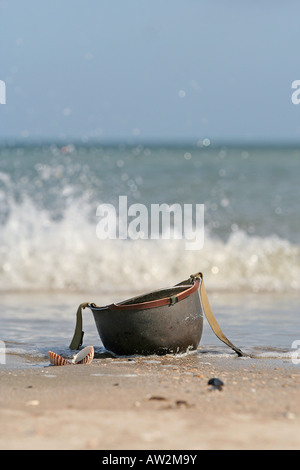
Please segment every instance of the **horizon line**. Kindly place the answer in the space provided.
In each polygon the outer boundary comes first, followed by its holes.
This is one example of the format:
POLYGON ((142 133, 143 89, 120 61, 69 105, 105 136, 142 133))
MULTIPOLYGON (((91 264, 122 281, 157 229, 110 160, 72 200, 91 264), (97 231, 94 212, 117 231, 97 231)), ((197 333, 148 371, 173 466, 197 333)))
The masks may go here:
POLYGON ((300 147, 300 141, 292 140, 284 140, 262 139, 251 140, 247 139, 209 139, 209 143, 203 143, 208 138, 198 139, 173 139, 169 138, 163 139, 138 139, 134 138, 112 139, 89 138, 85 139, 72 137, 68 138, 53 137, 31 138, 10 137, 6 138, 0 138, 0 147, 17 147, 44 146, 57 145, 64 146, 71 145, 89 147, 89 146, 106 147, 135 147, 140 146, 147 147, 185 147, 203 149, 226 147, 289 147, 300 147))

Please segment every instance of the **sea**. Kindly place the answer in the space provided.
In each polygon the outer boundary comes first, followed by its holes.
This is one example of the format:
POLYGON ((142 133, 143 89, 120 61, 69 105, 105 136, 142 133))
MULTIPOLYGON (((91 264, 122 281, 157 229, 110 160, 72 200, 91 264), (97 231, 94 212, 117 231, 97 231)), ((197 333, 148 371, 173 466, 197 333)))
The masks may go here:
MULTIPOLYGON (((74 142, 26 144, 14 143, 0 145, 0 367, 42 367, 48 363, 48 350, 70 357, 69 343, 73 335, 77 306, 83 302, 92 302, 103 306, 179 282, 200 271, 204 276, 207 293, 216 318, 227 337, 238 347, 261 358, 276 358, 300 367, 300 314, 299 308, 300 270, 300 146, 243 145, 182 144, 111 144, 74 142), (151 209, 163 205, 170 208, 175 204, 184 212, 189 207, 195 230, 202 230, 203 244, 188 250, 184 231, 171 230, 165 235, 162 229, 158 237, 151 234, 151 209), (196 208, 205 207, 202 227, 197 225, 196 208), (150 217, 139 226, 138 211, 143 208, 150 217), (128 214, 120 213, 120 198, 127 203, 128 214), (135 237, 129 229, 130 221, 135 228, 135 237), (124 219, 128 224, 128 232, 124 231, 124 219), (118 230, 122 220, 122 225, 122 236, 118 230)), ((228 356, 236 354, 217 339, 204 318, 204 332, 196 354, 228 356)), ((93 344, 98 357, 108 354, 100 340, 90 310, 84 310, 84 345, 93 344)), ((176 225, 170 215, 170 227, 176 225)))

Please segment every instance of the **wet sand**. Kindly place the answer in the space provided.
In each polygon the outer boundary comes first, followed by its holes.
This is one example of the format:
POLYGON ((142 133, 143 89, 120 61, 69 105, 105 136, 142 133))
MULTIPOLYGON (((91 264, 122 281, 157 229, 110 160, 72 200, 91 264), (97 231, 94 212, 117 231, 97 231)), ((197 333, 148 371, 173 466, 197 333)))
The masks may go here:
POLYGON ((241 359, 231 356, 227 358, 192 354, 184 357, 139 357, 131 360, 116 358, 95 359, 92 364, 60 367, 38 367, 10 370, 3 368, 0 372, 1 395, 0 412, 1 432, 0 449, 79 449, 126 450, 259 449, 300 449, 300 366, 267 359, 241 359), (213 377, 219 377, 224 383, 222 391, 209 387, 208 380, 213 377))

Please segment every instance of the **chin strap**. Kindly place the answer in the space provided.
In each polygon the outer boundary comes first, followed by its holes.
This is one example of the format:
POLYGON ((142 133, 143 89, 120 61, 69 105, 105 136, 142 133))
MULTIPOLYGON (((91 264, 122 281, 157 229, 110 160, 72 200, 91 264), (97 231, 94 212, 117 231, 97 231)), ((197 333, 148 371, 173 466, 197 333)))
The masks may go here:
POLYGON ((224 334, 221 329, 214 315, 210 306, 209 302, 205 288, 203 278, 203 273, 198 273, 190 276, 190 280, 197 279, 201 279, 200 290, 200 296, 203 310, 208 321, 215 335, 224 343, 236 352, 240 356, 249 356, 244 353, 238 348, 233 345, 224 334))
POLYGON ((85 309, 89 303, 83 303, 79 305, 76 316, 76 323, 74 335, 69 347, 70 347, 71 350, 78 350, 82 344, 83 340, 84 333, 82 330, 82 309, 85 309))

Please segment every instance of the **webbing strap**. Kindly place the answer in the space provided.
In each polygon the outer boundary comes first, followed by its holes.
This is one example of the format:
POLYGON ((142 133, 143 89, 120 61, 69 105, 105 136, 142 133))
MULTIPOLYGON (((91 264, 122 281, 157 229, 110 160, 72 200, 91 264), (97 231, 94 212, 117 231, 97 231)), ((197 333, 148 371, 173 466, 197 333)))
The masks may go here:
POLYGON ((76 323, 74 335, 69 347, 70 347, 71 350, 77 350, 82 345, 84 333, 82 329, 82 309, 84 309, 87 307, 88 303, 83 303, 79 305, 76 316, 76 323))
POLYGON ((201 279, 200 292, 200 296, 203 310, 208 321, 215 335, 224 343, 231 348, 240 356, 248 356, 238 348, 233 345, 224 334, 221 329, 214 315, 210 306, 209 302, 205 288, 203 278, 203 273, 198 273, 200 274, 190 277, 195 277, 199 276, 201 279))

